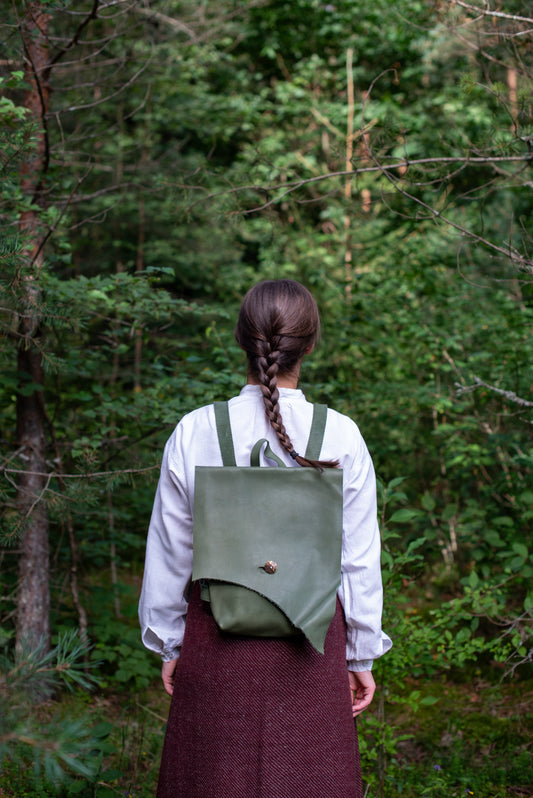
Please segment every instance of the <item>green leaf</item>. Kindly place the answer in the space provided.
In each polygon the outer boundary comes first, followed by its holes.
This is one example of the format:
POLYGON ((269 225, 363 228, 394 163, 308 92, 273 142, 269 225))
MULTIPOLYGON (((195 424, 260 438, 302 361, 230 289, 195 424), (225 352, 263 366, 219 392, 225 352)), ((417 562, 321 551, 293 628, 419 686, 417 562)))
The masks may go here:
POLYGON ((420 537, 415 540, 410 542, 407 549, 407 554, 410 554, 417 549, 427 543, 426 537, 420 537))
POLYGON ((405 481, 406 477, 397 477, 388 482, 386 486, 387 492, 393 491, 394 489, 400 485, 405 481))
POLYGON ((394 564, 394 559, 392 555, 386 550, 382 548, 381 557, 381 561, 383 565, 384 566, 388 567, 393 568, 394 564))
POLYGON ((441 700, 439 697, 431 696, 426 696, 421 699, 419 703, 424 706, 431 706, 437 703, 441 700))
POLYGON ((476 572, 475 571, 471 571, 468 577, 468 583, 471 588, 474 589, 478 586, 479 582, 479 578, 476 572))
POLYGON ((528 547, 523 544, 518 542, 514 542, 511 546, 512 550, 521 557, 525 560, 528 556, 528 547))
POLYGON ((417 509, 403 508, 394 512, 392 516, 390 517, 389 522, 394 523, 407 523, 421 516, 421 512, 417 509))
POLYGON ((435 499, 429 494, 424 494, 421 499, 421 504, 424 510, 430 512, 434 510, 436 505, 435 499))

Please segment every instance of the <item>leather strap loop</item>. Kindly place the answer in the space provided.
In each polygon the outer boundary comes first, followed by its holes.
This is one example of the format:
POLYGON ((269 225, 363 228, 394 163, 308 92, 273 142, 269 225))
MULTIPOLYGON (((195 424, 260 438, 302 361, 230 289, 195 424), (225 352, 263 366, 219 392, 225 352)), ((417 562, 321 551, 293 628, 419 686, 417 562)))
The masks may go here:
POLYGON ((260 452, 263 444, 267 444, 264 452, 264 456, 273 461, 280 467, 287 467, 285 464, 272 450, 267 439, 261 439, 256 442, 251 452, 250 459, 250 467, 260 467, 260 452))

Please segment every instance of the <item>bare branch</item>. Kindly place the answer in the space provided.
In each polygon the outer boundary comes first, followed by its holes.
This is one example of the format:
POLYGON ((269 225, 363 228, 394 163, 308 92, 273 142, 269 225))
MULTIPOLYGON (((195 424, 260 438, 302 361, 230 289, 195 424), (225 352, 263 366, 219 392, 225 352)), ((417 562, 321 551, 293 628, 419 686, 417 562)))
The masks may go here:
MULTIPOLYGON (((111 185, 93 192, 85 194, 77 194, 73 193, 65 197, 54 197, 54 203, 64 203, 69 206, 78 203, 86 202, 105 195, 122 192, 126 189, 133 189, 133 188, 146 190, 139 183, 131 182, 121 182, 123 183, 111 185)), ((78 179, 76 189, 79 187, 87 175, 82 176, 84 177, 78 179)), ((103 211, 98 212, 102 213, 103 211)))
POLYGON ((160 463, 142 468, 136 468, 124 469, 96 472, 91 472, 79 474, 67 474, 55 472, 40 472, 28 471, 20 469, 4 468, 0 468, 0 472, 6 476, 24 474, 34 476, 47 477, 47 485, 53 479, 89 479, 111 477, 140 474, 160 469, 160 463))
POLYGON ((193 41, 196 37, 195 32, 187 25, 179 20, 152 9, 139 7, 138 6, 133 9, 136 13, 166 25, 174 30, 184 33, 193 41))
POLYGON ((410 193, 399 185, 399 181, 393 176, 388 174, 388 167, 380 166, 381 170, 383 174, 395 189, 399 193, 414 203, 425 209, 428 213, 430 218, 443 221, 446 225, 462 234, 469 239, 482 244, 493 251, 498 253, 504 257, 509 259, 521 269, 529 273, 533 274, 533 263, 530 258, 522 255, 510 246, 506 247, 495 244, 488 239, 457 223, 447 216, 421 199, 410 193))
MULTIPOLYGON (((202 14, 201 27, 207 28, 201 33, 197 33, 190 24, 187 24, 180 20, 153 9, 139 7, 137 4, 133 6, 132 11, 149 19, 157 22, 168 27, 173 30, 183 33, 193 42, 198 43, 212 37, 218 33, 226 23, 236 16, 240 16, 252 8, 266 5, 269 0, 250 0, 250 2, 243 4, 239 4, 239 7, 229 12, 224 13, 209 24, 202 14)), ((198 23, 196 27, 200 27, 198 23)))
POLYGON ((463 386, 459 383, 455 383, 456 391, 456 395, 460 396, 467 393, 471 393, 481 387, 503 396, 508 400, 523 407, 533 407, 533 401, 526 400, 518 396, 515 392, 504 390, 488 384, 475 375, 474 378, 474 384, 470 386, 463 386))
MULTIPOLYGON (((282 191, 282 193, 269 199, 263 204, 241 211, 246 214, 259 212, 277 204, 289 195, 306 186, 337 178, 356 178, 362 174, 392 171, 397 169, 401 175, 411 168, 421 166, 444 165, 442 164, 458 165, 462 168, 469 165, 489 165, 509 163, 521 163, 525 165, 533 161, 533 152, 518 156, 474 156, 432 157, 416 159, 401 159, 384 166, 377 161, 371 166, 357 167, 352 170, 341 170, 325 173, 317 176, 268 185, 262 185, 252 184, 225 189, 221 191, 207 194, 207 199, 250 191, 254 191, 268 196, 273 192, 282 191)), ((208 190, 201 185, 181 184, 175 184, 177 188, 207 192, 208 190)))
POLYGON ((510 14, 498 11, 493 11, 486 7, 482 8, 460 0, 452 0, 452 4, 454 4, 476 13, 484 17, 488 16, 520 22, 524 22, 529 24, 533 24, 533 17, 523 17, 518 15, 510 14))
POLYGON ((126 88, 133 84, 137 79, 148 67, 152 60, 151 56, 134 74, 132 77, 123 84, 115 91, 105 97, 99 99, 94 102, 65 108, 59 111, 59 113, 64 112, 76 112, 80 110, 96 107, 110 100, 124 92, 126 88))
POLYGON ((56 54, 50 61, 48 67, 49 71, 70 49, 76 45, 84 29, 89 25, 92 20, 96 20, 99 4, 99 0, 93 0, 92 9, 82 21, 68 43, 60 50, 56 54))

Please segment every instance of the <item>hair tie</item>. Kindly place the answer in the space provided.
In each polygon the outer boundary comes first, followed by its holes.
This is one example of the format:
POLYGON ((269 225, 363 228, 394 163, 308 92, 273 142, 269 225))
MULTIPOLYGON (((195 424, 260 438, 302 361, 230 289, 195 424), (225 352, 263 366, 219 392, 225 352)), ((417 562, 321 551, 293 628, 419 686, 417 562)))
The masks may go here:
POLYGON ((290 452, 289 451, 290 456, 295 460, 300 456, 294 449, 290 452))

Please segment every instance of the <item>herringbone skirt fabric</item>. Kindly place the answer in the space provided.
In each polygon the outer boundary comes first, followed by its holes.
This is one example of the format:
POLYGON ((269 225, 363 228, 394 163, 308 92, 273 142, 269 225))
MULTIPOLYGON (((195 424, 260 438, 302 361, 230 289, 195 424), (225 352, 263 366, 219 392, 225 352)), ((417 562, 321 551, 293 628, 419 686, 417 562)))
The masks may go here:
POLYGON ((161 764, 157 798, 362 798, 361 774, 355 722, 352 717, 345 653, 346 630, 340 602, 327 635, 324 655, 320 655, 304 640, 257 639, 225 635, 220 632, 195 586, 192 592, 187 619, 185 637, 177 669, 161 764))

